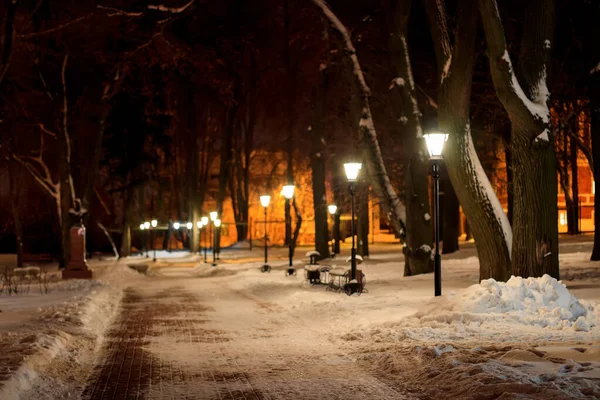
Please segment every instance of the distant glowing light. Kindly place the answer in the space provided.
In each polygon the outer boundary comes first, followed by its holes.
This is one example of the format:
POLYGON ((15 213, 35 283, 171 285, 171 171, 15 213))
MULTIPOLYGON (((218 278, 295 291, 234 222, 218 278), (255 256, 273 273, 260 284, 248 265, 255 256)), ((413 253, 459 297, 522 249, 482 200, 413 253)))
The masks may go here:
POLYGON ((344 165, 345 171, 348 181, 352 182, 356 182, 359 172, 362 168, 362 164, 360 163, 345 163, 344 165))
POLYGON ((215 227, 220 227, 221 225, 221 221, 220 219, 216 219, 214 222, 215 227))
POLYGON ((295 186, 293 185, 284 185, 280 193, 288 200, 293 198, 294 194, 295 186))
POLYGON ((211 222, 216 220, 218 216, 218 212, 214 211, 213 211, 209 213, 210 217, 211 222))
POLYGON ((192 222, 187 222, 186 225, 186 227, 188 230, 193 228, 193 226, 192 222))
POLYGON ((333 204, 329 205, 328 206, 328 210, 331 215, 335 215, 337 211, 337 205, 333 204))
POLYGON ((261 196, 260 197, 260 202, 263 208, 264 207, 268 207, 270 202, 271 196, 267 195, 263 195, 261 196))
POLYGON ((179 222, 175 222, 173 225, 173 228, 177 230, 180 229, 180 224, 179 222))
POLYGON ((441 157, 444 145, 448 138, 448 134, 440 132, 434 132, 423 135, 425 139, 428 150, 432 158, 437 158, 441 157))

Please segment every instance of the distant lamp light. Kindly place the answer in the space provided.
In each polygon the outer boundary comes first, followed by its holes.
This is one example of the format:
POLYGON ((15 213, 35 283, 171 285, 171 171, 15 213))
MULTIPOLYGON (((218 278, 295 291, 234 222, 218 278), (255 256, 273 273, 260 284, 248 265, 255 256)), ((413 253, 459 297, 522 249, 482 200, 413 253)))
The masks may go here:
POLYGON ((186 227, 188 230, 193 228, 193 226, 192 222, 187 222, 186 225, 186 227))
POLYGON ((145 224, 143 223, 141 223, 139 227, 140 227, 140 230, 144 230, 145 228, 145 224))
POLYGON ((333 204, 329 205, 328 206, 328 210, 331 215, 335 215, 337 211, 337 205, 333 204))
POLYGON ((196 223, 198 229, 201 229, 203 225, 202 221, 197 221, 197 225, 196 223))
POLYGON ((359 172, 362 168, 362 164, 360 163, 345 163, 344 166, 346 175, 349 182, 356 182, 359 172))
POLYGON ((205 216, 201 217, 201 222, 203 226, 209 225, 208 224, 209 218, 205 216))
POLYGON ((433 132, 435 133, 430 133, 423 135, 425 139, 428 150, 432 158, 439 158, 441 157, 445 142, 446 142, 449 134, 438 132, 433 132))
POLYGON ((270 202, 271 196, 267 195, 264 195, 260 196, 260 202, 263 208, 264 206, 264 208, 268 207, 270 202))
POLYGON ((149 229, 150 227, 150 222, 146 221, 145 223, 144 221, 144 227, 145 229, 149 229))
POLYGON ((209 213, 210 217, 211 222, 216 220, 218 216, 218 212, 214 211, 209 213))
POLYGON ((215 227, 217 227, 217 228, 221 226, 221 221, 220 219, 216 219, 214 222, 215 227))
POLYGON ((173 225, 173 228, 177 230, 180 229, 180 224, 179 222, 175 222, 173 225))
POLYGON ((151 222, 151 226, 154 228, 158 227, 157 226, 157 220, 155 219, 154 218, 151 222))
POLYGON ((295 186, 293 185, 287 185, 283 186, 281 193, 286 199, 292 199, 294 195, 295 186))

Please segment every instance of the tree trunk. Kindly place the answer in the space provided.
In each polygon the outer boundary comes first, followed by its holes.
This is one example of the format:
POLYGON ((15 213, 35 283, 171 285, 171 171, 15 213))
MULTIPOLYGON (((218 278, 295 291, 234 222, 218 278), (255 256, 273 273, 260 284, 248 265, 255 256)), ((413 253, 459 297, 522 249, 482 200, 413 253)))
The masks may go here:
POLYGON ((510 149, 510 145, 505 147, 506 177, 507 175, 507 214, 510 225, 511 223, 512 225, 514 204, 513 183, 512 157, 510 149))
MULTIPOLYGON (((590 74, 588 87, 589 91, 591 126, 591 134, 593 158, 594 165, 593 172, 594 182, 600 182, 600 70, 590 74)), ((594 244, 591 259, 593 261, 600 261, 600 197, 595 193, 594 200, 594 223, 595 227, 594 238, 594 244)), ((600 57, 598 61, 600 65, 600 57)))
POLYGON ((16 161, 12 159, 11 154, 7 158, 8 163, 9 181, 9 192, 11 208, 15 229, 15 234, 17 257, 17 267, 23 267, 23 230, 19 208, 20 196, 21 193, 20 186, 17 181, 17 165, 15 165, 16 161))
POLYGON ((131 231, 132 219, 134 207, 134 202, 135 198, 134 194, 135 189, 130 186, 125 189, 124 194, 124 202, 123 206, 124 211, 123 216, 122 233, 120 251, 120 257, 126 257, 131 255, 131 231))
POLYGON ((393 12, 388 13, 388 28, 390 32, 389 49, 391 67, 395 75, 391 85, 397 89, 398 95, 393 97, 397 99, 397 108, 401 113, 400 117, 405 117, 407 122, 404 131, 403 143, 405 150, 404 154, 405 178, 406 231, 399 234, 405 245, 403 249, 405 259, 404 276, 433 272, 431 222, 429 200, 427 152, 424 145, 421 116, 416 94, 416 88, 410 63, 410 55, 406 39, 411 5, 411 1, 394 0, 392 7, 393 12))
POLYGON ((453 186, 461 189, 456 193, 466 215, 476 243, 480 266, 480 279, 492 278, 503 281, 509 278, 512 232, 506 216, 477 156, 470 130, 470 99, 473 69, 475 59, 476 11, 474 1, 464 0, 459 3, 454 49, 450 46, 446 24, 446 13, 443 2, 439 0, 427 0, 426 5, 436 49, 441 83, 438 106, 439 127, 450 134, 444 149, 444 160, 453 186))
MULTIPOLYGON (((578 177, 578 165, 577 161, 578 155, 578 149, 577 145, 574 140, 570 140, 570 147, 571 155, 570 153, 571 179, 571 186, 572 194, 574 202, 574 206, 570 217, 573 221, 573 224, 571 234, 579 234, 579 218, 580 220, 579 211, 579 200, 578 177)), ((576 133, 577 126, 574 127, 576 133)))
POLYGON ((357 232, 357 252, 361 257, 369 256, 369 242, 368 238, 369 232, 369 208, 368 183, 363 180, 357 191, 357 232))
POLYGON ((406 211, 391 183, 384 164, 375 128, 372 118, 369 100, 371 92, 365 81, 364 76, 348 31, 323 0, 313 0, 340 35, 343 41, 344 48, 352 69, 352 73, 356 90, 360 97, 361 103, 361 113, 355 116, 359 123, 359 139, 367 164, 370 181, 377 195, 381 200, 382 206, 386 211, 390 224, 396 232, 401 233, 405 230, 406 211))
POLYGON ((310 132, 311 138, 311 164, 315 233, 315 249, 321 254, 321 258, 329 258, 330 253, 329 246, 328 215, 326 189, 325 182, 326 178, 325 173, 325 150, 324 146, 325 120, 327 116, 327 105, 328 73, 327 68, 323 68, 321 72, 321 83, 316 95, 316 119, 310 132))
POLYGON ((448 254, 453 253, 459 250, 458 238, 460 234, 460 205, 456 194, 450 181, 446 174, 444 182, 444 206, 442 235, 443 245, 442 254, 448 254))
POLYGON ((340 224, 340 216, 341 218, 343 200, 341 190, 340 168, 339 165, 332 167, 333 193, 334 202, 337 206, 337 210, 334 216, 333 231, 333 235, 334 244, 333 248, 334 254, 340 254, 340 243, 341 239, 340 224))
POLYGON ((524 277, 536 277, 548 274, 559 279, 557 211, 557 184, 554 136, 551 126, 546 81, 550 58, 551 46, 540 45, 554 36, 554 0, 532 0, 527 6, 519 60, 519 73, 513 69, 500 16, 495 0, 478 0, 479 8, 483 21, 493 82, 498 96, 511 119, 511 152, 513 156, 514 190, 513 239, 511 259, 511 274, 524 277))
POLYGON ((4 26, 5 30, 3 45, 2 57, 0 60, 0 88, 1 86, 10 66, 10 64, 13 52, 14 26, 17 4, 17 0, 9 1, 8 2, 7 12, 4 26))

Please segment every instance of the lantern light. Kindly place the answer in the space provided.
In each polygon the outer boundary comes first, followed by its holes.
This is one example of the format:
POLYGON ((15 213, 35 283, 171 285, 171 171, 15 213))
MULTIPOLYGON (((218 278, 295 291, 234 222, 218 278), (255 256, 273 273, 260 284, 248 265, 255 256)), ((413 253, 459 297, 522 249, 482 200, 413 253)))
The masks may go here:
POLYGON ((362 164, 360 163, 345 163, 344 166, 346 175, 349 182, 356 182, 360 169, 361 171, 362 164))
POLYGON ((157 226, 157 220, 155 219, 154 218, 151 222, 151 226, 154 228, 158 227, 157 226))
POLYGON ((179 222, 175 222, 173 225, 173 228, 177 230, 180 229, 180 224, 179 222))
POLYGON ((197 225, 196 223, 198 229, 201 229, 203 225, 202 221, 197 221, 197 225))
POLYGON ((264 195, 260 196, 260 202, 263 207, 267 208, 270 202, 270 198, 272 198, 268 195, 264 195))
POLYGON ((150 227, 150 222, 146 221, 145 223, 144 221, 144 227, 145 229, 149 229, 150 227))
POLYGON ((209 225, 208 224, 209 218, 205 216, 201 217, 201 222, 203 226, 209 225))
POLYGON ((141 223, 139 227, 140 227, 140 230, 144 230, 145 228, 145 227, 144 223, 141 223))
POLYGON ((220 219, 216 219, 214 222, 215 227, 220 227, 221 225, 221 221, 220 219))
POLYGON ((448 134, 440 132, 434 132, 423 135, 425 139, 428 150, 430 154, 431 158, 441 158, 442 153, 444 145, 448 138, 448 134))
POLYGON ((293 185, 286 185, 284 186, 283 187, 281 193, 287 200, 292 199, 292 198, 294 195, 295 186, 293 185))
POLYGON ((193 226, 192 222, 187 222, 186 225, 186 227, 188 230, 193 228, 193 226))
POLYGON ((211 222, 216 220, 218 216, 218 212, 214 211, 213 211, 209 213, 210 217, 211 222))
POLYGON ((337 205, 333 204, 329 205, 328 206, 328 210, 331 215, 335 215, 337 211, 337 205))

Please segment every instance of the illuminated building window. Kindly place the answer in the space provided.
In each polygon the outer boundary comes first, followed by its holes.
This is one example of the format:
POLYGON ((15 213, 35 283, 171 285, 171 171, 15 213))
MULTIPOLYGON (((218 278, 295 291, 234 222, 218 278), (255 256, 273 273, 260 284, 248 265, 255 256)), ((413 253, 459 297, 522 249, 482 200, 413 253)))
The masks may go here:
POLYGON ((560 212, 559 215, 560 225, 565 226, 563 225, 567 225, 567 220, 566 213, 562 212, 560 212))

